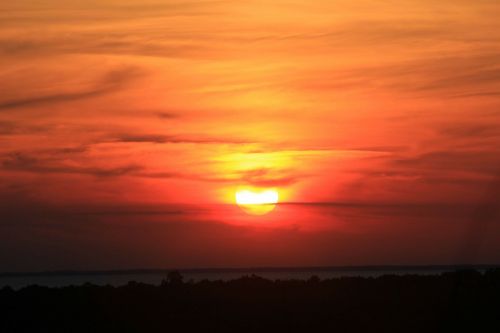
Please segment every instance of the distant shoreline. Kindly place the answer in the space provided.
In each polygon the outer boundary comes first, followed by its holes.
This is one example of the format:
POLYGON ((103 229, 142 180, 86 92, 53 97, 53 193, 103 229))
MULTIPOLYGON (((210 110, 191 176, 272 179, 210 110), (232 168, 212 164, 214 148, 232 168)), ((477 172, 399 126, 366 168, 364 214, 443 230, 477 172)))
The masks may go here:
POLYGON ((289 272, 332 272, 355 271, 430 271, 434 270, 439 271, 454 271, 464 269, 471 269, 480 270, 500 268, 500 264, 481 264, 477 265, 471 264, 462 264, 460 265, 377 265, 355 266, 315 266, 293 267, 256 267, 234 268, 184 268, 141 269, 105 270, 62 270, 48 271, 26 272, 0 272, 0 278, 9 277, 66 276, 84 276, 107 275, 151 274, 165 274, 172 271, 176 271, 187 274, 220 273, 250 273, 289 272))

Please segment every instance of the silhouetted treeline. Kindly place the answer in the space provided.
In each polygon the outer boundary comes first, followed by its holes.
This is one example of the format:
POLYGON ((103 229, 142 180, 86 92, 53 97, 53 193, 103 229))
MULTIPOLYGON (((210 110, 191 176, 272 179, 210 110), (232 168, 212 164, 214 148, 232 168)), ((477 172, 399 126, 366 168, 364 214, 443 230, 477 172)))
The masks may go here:
POLYGON ((121 287, 86 285, 74 287, 52 288, 32 286, 15 291, 7 287, 0 290, 0 332, 238 332, 289 332, 293 331, 312 332, 406 332, 481 331, 500 332, 500 269, 494 269, 481 273, 471 270, 429 276, 421 275, 387 275, 376 278, 350 277, 322 280, 314 276, 307 280, 270 281, 256 276, 247 276, 231 281, 217 281, 185 282, 181 274, 172 271, 159 287, 133 282, 121 287))

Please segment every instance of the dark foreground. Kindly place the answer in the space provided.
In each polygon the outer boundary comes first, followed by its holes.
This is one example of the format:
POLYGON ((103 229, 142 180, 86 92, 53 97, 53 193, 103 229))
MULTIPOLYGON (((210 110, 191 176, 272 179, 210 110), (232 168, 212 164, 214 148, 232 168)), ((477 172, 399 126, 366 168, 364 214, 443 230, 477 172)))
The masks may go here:
POLYGON ((0 332, 225 332, 318 332, 326 329, 333 332, 404 332, 483 331, 500 332, 500 270, 496 269, 482 274, 475 271, 464 271, 433 276, 385 276, 377 278, 358 278, 354 277, 324 280, 313 278, 308 280, 272 281, 253 276, 226 282, 220 281, 203 281, 196 283, 184 283, 178 273, 171 273, 161 286, 154 286, 132 282, 122 287, 114 287, 86 285, 77 287, 51 288, 32 286, 17 291, 7 288, 0 290, 0 332))

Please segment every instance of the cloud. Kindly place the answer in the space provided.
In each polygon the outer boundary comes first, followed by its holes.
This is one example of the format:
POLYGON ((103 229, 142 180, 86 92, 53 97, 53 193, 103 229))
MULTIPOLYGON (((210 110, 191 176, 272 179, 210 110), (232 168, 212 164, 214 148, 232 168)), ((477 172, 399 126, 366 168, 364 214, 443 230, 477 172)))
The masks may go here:
POLYGON ((117 23, 125 19, 129 19, 132 12, 135 20, 142 19, 155 19, 159 17, 192 16, 213 15, 215 11, 214 7, 218 3, 223 4, 223 1, 174 1, 167 3, 158 3, 154 1, 144 1, 140 4, 128 3, 114 3, 110 1, 100 2, 95 1, 85 2, 70 2, 55 0, 50 3, 32 3, 26 4, 20 3, 3 5, 2 9, 5 13, 2 17, 2 23, 9 24, 20 24, 27 25, 32 23, 38 26, 46 23, 67 25, 68 24, 86 25, 112 22, 117 23))
POLYGON ((16 133, 18 129, 16 125, 12 122, 0 121, 0 135, 7 135, 16 133))
POLYGON ((218 176, 197 175, 187 176, 197 180, 209 182, 223 183, 246 184, 262 187, 285 187, 296 183, 306 178, 306 176, 297 174, 291 170, 287 170, 272 168, 274 169, 266 168, 255 168, 257 169, 246 170, 232 173, 224 177, 218 176))
POLYGON ((492 137, 500 137, 500 128, 494 124, 494 120, 490 120, 490 121, 482 123, 476 122, 470 122, 464 123, 456 122, 445 125, 438 128, 438 133, 442 134, 442 135, 462 140, 463 139, 479 138, 492 137))
POLYGON ((23 153, 9 153, 0 164, 0 168, 5 170, 14 171, 41 173, 70 174, 82 174, 105 178, 110 177, 114 177, 132 174, 142 170, 142 167, 135 165, 128 165, 116 167, 107 167, 109 168, 83 166, 67 165, 50 160, 42 159, 23 153))
POLYGON ((111 142, 126 143, 152 143, 163 144, 168 143, 191 144, 244 144, 255 143, 249 141, 233 139, 220 138, 216 138, 197 136, 175 136, 155 134, 121 134, 123 135, 118 135, 114 138, 110 139, 111 142))
MULTIPOLYGON (((500 68, 497 63, 497 60, 500 55, 498 52, 493 51, 476 54, 472 53, 466 56, 462 55, 445 55, 419 59, 405 63, 393 64, 388 68, 382 68, 375 70, 373 74, 377 76, 387 77, 389 82, 388 86, 398 89, 405 90, 419 94, 439 94, 440 97, 459 97, 463 95, 491 95, 492 89, 495 89, 500 81, 500 68)), ((370 75, 369 70, 364 73, 370 75)))
POLYGON ((478 52, 467 52, 458 54, 431 54, 415 58, 395 60, 388 63, 372 65, 355 65, 339 69, 327 69, 321 73, 307 73, 302 77, 297 77, 296 81, 299 89, 316 92, 323 92, 347 90, 357 90, 361 89, 368 92, 389 91, 396 95, 403 93, 411 94, 417 97, 427 97, 437 96, 441 98, 489 97, 494 98, 500 93, 498 87, 500 80, 500 67, 497 60, 500 56, 496 49, 490 51, 478 52))
POLYGON ((165 178, 175 178, 199 181, 201 182, 239 184, 237 185, 246 184, 262 187, 285 187, 296 183, 304 179, 306 177, 294 175, 286 175, 280 176, 276 175, 272 176, 256 176, 251 173, 253 172, 246 172, 230 176, 222 177, 218 175, 203 175, 178 172, 161 172, 142 171, 132 174, 139 177, 164 179, 165 178))
POLYGON ((0 121, 0 135, 11 135, 26 134, 30 134, 44 132, 48 131, 51 127, 47 125, 26 125, 19 122, 11 121, 0 121))
POLYGON ((171 119, 178 118, 179 116, 178 114, 169 112, 157 112, 155 113, 158 118, 165 119, 171 119))
POLYGON ((495 97, 500 96, 500 91, 479 91, 481 92, 463 93, 457 94, 450 96, 453 97, 459 98, 466 97, 495 97))
POLYGON ((134 219, 142 217, 166 216, 168 220, 171 216, 180 216, 198 213, 202 214, 206 211, 201 207, 192 205, 172 204, 155 205, 135 204, 129 204, 125 205, 116 203, 86 204, 82 203, 76 204, 43 202, 43 200, 32 198, 28 195, 29 191, 14 193, 0 193, 0 209, 5 219, 0 222, 0 225, 15 225, 16 220, 24 221, 26 225, 39 224, 38 217, 43 216, 45 221, 50 220, 59 220, 63 223, 78 223, 83 219, 94 218, 92 219, 111 217, 131 217, 134 219), (30 206, 29 210, 23 209, 30 206))
POLYGON ((271 144, 264 148, 254 149, 246 152, 249 153, 256 154, 265 153, 276 153, 296 155, 305 154, 328 154, 356 152, 377 153, 384 153, 403 151, 406 147, 397 145, 375 146, 342 146, 332 147, 328 145, 321 146, 315 145, 305 145, 297 144, 292 146, 286 143, 279 143, 277 144, 271 144))
MULTIPOLYGON (((162 35, 152 38, 144 39, 142 35, 136 35, 132 32, 126 30, 122 32, 104 30, 100 32, 90 32, 86 31, 74 32, 71 37, 60 34, 48 34, 43 37, 21 35, 14 38, 0 38, 0 56, 7 58, 12 57, 48 57, 53 56, 87 54, 94 55, 98 54, 142 56, 169 58, 180 58, 196 56, 202 54, 206 47, 203 47, 199 44, 193 43, 189 44, 165 43, 165 37, 174 42, 179 36, 175 34, 166 37, 162 35)), ((79 28, 73 21, 73 26, 78 29, 79 28)), ((189 37, 196 38, 200 36, 195 35, 189 37)), ((155 33, 155 30, 149 33, 155 33)))
MULTIPOLYGON (((492 84, 497 85, 500 81, 500 68, 482 68, 471 61, 472 63, 468 64, 468 68, 464 66, 460 68, 449 68, 447 72, 443 71, 443 72, 436 71, 436 74, 441 75, 441 78, 438 78, 432 82, 424 83, 416 87, 417 90, 424 91, 457 88, 471 88, 475 87, 481 89, 484 85, 488 86, 492 84)), ((484 96, 491 95, 491 92, 479 90, 476 92, 467 92, 467 94, 483 95, 484 96)), ((451 96, 461 96, 460 94, 451 96)), ((498 53, 496 57, 500 56, 498 53)))
POLYGON ((500 154, 490 151, 434 151, 421 154, 417 156, 404 158, 400 157, 393 160, 393 164, 397 166, 403 166, 413 168, 422 172, 433 171, 445 172, 458 171, 466 171, 490 175, 496 175, 500 164, 500 154))
POLYGON ((76 92, 70 92, 51 94, 40 96, 33 96, 24 98, 0 101, 0 110, 12 109, 26 107, 31 107, 44 106, 50 104, 76 101, 89 98, 96 97, 119 90, 127 83, 133 79, 145 74, 136 67, 127 67, 110 71, 103 76, 95 85, 94 89, 76 92))
POLYGON ((257 186, 270 187, 282 187, 291 185, 306 178, 302 175, 295 174, 289 170, 281 170, 265 168, 260 168, 258 169, 254 169, 241 172, 237 178, 238 182, 242 182, 250 184, 257 186))
POLYGON ((175 178, 199 181, 199 182, 238 184, 238 185, 245 184, 262 187, 286 187, 294 184, 306 178, 306 176, 293 173, 292 171, 273 169, 255 169, 238 172, 233 172, 229 175, 222 176, 218 174, 195 174, 187 172, 156 172, 144 170, 134 173, 135 176, 149 178, 157 178, 161 179, 166 178, 175 178))

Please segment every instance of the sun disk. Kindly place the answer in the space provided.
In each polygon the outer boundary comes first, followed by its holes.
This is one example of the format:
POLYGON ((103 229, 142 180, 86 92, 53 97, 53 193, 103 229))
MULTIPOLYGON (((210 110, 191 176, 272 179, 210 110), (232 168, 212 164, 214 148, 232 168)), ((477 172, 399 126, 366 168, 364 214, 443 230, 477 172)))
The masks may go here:
POLYGON ((236 202, 245 212, 256 215, 262 215, 272 211, 279 200, 279 196, 277 191, 273 189, 261 190, 245 189, 241 189, 236 191, 235 198, 236 198, 236 202))

